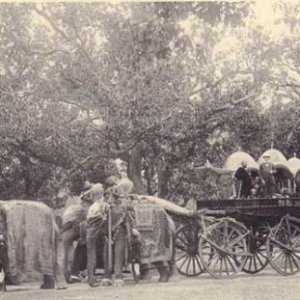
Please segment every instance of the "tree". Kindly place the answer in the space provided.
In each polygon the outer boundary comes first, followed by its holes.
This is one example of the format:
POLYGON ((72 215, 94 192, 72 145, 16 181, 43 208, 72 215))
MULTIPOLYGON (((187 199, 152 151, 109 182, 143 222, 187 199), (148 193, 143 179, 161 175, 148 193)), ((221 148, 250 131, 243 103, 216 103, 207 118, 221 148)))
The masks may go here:
MULTIPOLYGON (((71 189, 78 194, 85 179, 103 182, 110 172, 109 160, 119 157, 128 162, 128 175, 133 181, 137 193, 156 193, 167 198, 174 194, 174 188, 182 177, 175 175, 177 169, 187 183, 194 176, 186 170, 189 163, 202 164, 208 159, 220 167, 229 153, 241 147, 256 155, 271 142, 264 137, 274 123, 261 103, 264 96, 278 95, 278 77, 283 78, 283 60, 277 58, 281 43, 272 39, 269 33, 261 30, 253 22, 252 3, 201 3, 75 3, 19 4, 3 5, 2 32, 3 38, 0 42, 0 52, 5 59, 1 79, 1 130, 2 164, 0 175, 1 181, 6 186, 4 195, 8 198, 13 189, 13 179, 18 178, 19 196, 33 198, 45 193, 54 194, 66 180, 71 182, 71 189), (234 39, 240 41, 239 48, 233 43, 234 39), (279 65, 280 73, 273 65, 279 65)), ((181 193, 188 195, 189 185, 185 185, 181 193)), ((206 181, 198 194, 208 190, 206 181)), ((287 48, 286 55, 291 55, 287 48)))

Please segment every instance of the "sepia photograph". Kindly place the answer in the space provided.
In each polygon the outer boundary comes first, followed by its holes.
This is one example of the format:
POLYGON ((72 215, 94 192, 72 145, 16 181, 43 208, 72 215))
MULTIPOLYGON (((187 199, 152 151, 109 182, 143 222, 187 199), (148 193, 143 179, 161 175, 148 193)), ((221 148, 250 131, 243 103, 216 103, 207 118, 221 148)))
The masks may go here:
POLYGON ((36 2, 0 2, 0 298, 11 300, 250 300, 300 300, 300 1, 144 1, 119 1, 36 2))

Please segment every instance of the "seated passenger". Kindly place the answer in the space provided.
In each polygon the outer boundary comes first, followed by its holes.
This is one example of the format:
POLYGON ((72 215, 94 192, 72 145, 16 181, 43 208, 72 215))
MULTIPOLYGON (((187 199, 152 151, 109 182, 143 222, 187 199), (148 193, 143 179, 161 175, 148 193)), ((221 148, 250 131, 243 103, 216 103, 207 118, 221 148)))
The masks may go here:
POLYGON ((254 187, 250 190, 250 194, 249 198, 254 199, 254 198, 258 198, 258 190, 254 187))
POLYGON ((283 198, 290 198, 290 196, 291 196, 288 188, 284 187, 283 187, 280 192, 281 192, 283 198))
POLYGON ((256 176, 253 183, 253 187, 256 191, 256 197, 262 197, 264 194, 264 185, 260 177, 258 176, 256 176))

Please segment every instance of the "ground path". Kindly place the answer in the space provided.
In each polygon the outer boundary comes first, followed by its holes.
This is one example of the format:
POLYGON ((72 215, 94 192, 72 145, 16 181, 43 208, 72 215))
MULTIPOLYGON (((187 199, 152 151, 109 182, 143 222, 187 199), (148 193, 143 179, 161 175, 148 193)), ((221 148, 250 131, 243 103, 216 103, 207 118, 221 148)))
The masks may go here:
POLYGON ((261 274, 251 275, 240 274, 237 278, 220 280, 214 279, 205 274, 195 278, 188 278, 178 275, 174 276, 169 283, 158 283, 153 280, 141 283, 137 285, 129 284, 121 288, 105 287, 91 288, 85 283, 69 285, 67 290, 39 290, 38 283, 30 284, 28 283, 21 286, 9 286, 8 291, 3 297, 3 299, 14 300, 89 300, 173 300, 199 300, 199 299, 212 300, 300 300, 300 274, 289 277, 285 277, 277 275, 273 272, 267 271, 261 274))

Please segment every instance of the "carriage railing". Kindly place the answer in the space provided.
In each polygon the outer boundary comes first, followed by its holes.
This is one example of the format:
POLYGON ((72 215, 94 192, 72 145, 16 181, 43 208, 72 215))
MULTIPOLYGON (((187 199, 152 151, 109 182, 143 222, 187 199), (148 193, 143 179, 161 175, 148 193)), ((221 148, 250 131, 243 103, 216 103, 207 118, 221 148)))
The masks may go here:
POLYGON ((287 198, 281 197, 283 198, 266 198, 244 199, 221 199, 223 200, 215 199, 209 199, 205 200, 197 201, 197 209, 201 209, 205 208, 218 210, 231 208, 238 209, 245 209, 249 208, 250 209, 257 207, 258 208, 281 208, 300 207, 300 198, 293 197, 287 198))

